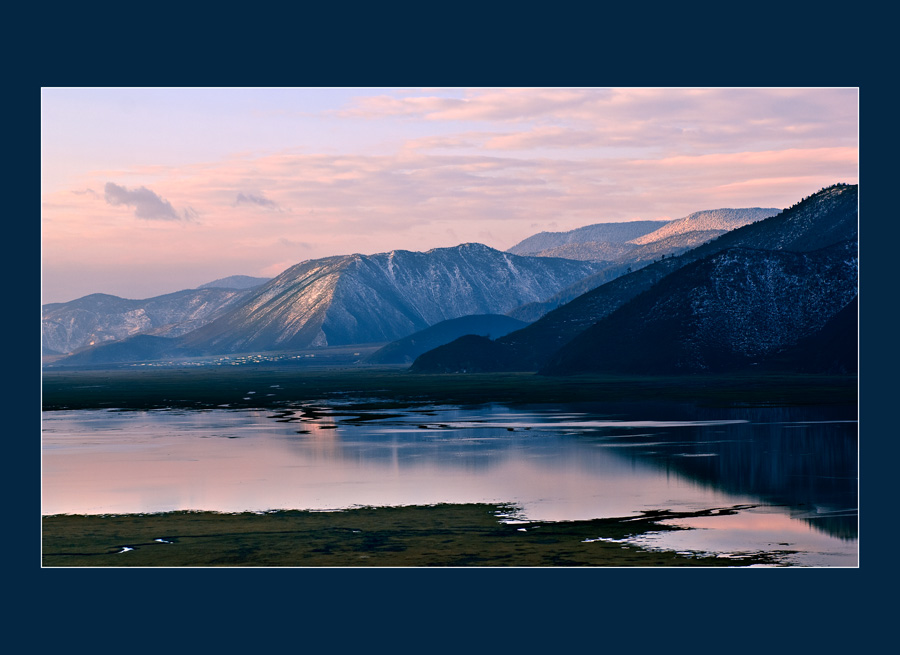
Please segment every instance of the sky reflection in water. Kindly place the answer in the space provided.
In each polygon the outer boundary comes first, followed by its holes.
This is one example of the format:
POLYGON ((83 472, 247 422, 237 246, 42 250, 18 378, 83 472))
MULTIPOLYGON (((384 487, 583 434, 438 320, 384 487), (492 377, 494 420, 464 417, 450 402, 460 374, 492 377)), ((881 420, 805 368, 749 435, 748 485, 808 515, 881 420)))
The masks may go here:
POLYGON ((715 552, 760 549, 798 549, 819 554, 798 562, 816 565, 856 566, 857 423, 848 408, 780 408, 733 410, 706 410, 684 406, 643 404, 630 406, 518 411, 496 406, 478 409, 428 408, 403 412, 402 416, 354 422, 351 416, 308 416, 299 407, 282 412, 233 410, 120 412, 96 410, 48 412, 43 415, 43 513, 135 513, 186 509, 230 511, 281 509, 335 509, 359 506, 484 502, 517 504, 521 516, 533 520, 568 520, 628 516, 647 509, 691 510, 764 504, 770 507, 689 522, 696 529, 646 537, 643 545, 715 552))

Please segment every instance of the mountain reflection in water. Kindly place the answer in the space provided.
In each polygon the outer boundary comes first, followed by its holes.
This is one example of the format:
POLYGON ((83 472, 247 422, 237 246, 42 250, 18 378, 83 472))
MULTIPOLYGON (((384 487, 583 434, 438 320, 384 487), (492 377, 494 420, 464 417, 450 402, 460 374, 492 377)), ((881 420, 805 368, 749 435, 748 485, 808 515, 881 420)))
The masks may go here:
POLYGON ((282 509, 337 509, 356 506, 483 502, 516 504, 530 520, 572 520, 626 516, 652 509, 694 510, 741 505, 778 506, 780 512, 838 540, 853 541, 857 536, 857 424, 855 407, 703 408, 685 404, 644 403, 517 407, 413 407, 402 410, 354 410, 350 403, 321 402, 269 411, 228 410, 78 411, 44 412, 42 513, 138 513, 185 509, 227 511, 282 509))

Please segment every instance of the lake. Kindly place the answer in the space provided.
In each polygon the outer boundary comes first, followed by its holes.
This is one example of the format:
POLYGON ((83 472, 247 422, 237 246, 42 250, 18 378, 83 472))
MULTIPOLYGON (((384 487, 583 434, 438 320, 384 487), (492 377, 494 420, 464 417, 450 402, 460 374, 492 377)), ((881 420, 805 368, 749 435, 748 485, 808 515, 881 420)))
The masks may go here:
POLYGON ((676 403, 644 403, 458 407, 427 405, 399 409, 354 410, 357 399, 298 404, 273 410, 242 409, 121 411, 113 410, 47 411, 42 416, 42 514, 95 514, 148 513, 187 509, 231 512, 282 509, 334 510, 355 507, 487 502, 515 504, 517 511, 505 520, 559 521, 632 516, 646 510, 739 509, 678 524, 690 529, 647 534, 632 542, 650 548, 728 555, 764 551, 792 551, 785 560, 793 565, 855 567, 858 563, 858 462, 856 406, 705 408, 676 403))

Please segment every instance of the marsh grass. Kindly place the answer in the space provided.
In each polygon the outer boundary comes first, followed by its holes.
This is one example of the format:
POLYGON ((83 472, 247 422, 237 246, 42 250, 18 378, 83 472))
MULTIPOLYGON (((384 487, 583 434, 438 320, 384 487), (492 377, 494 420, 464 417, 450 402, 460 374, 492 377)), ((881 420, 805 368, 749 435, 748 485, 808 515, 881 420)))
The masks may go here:
POLYGON ((193 369, 44 371, 42 382, 42 404, 43 410, 103 408, 147 409, 169 407, 194 408, 230 407, 237 408, 279 407, 287 403, 335 398, 353 401, 355 408, 367 407, 366 399, 371 399, 370 408, 388 411, 420 403, 433 403, 467 405, 488 403, 517 404, 610 401, 670 400, 721 406, 832 404, 855 404, 858 397, 856 376, 776 375, 707 375, 662 377, 612 376, 585 376, 551 377, 528 373, 446 374, 414 374, 402 369, 292 369, 285 367, 210 367, 193 369), (248 397, 248 389, 258 392, 248 397))
POLYGON ((482 504, 445 504, 430 506, 363 508, 334 512, 285 511, 232 514, 199 512, 106 516, 59 515, 42 517, 42 562, 44 567, 553 567, 639 567, 676 566, 709 567, 779 564, 778 553, 756 553, 733 558, 679 554, 674 552, 645 550, 616 540, 650 531, 677 529, 658 523, 664 519, 704 516, 710 512, 651 512, 635 517, 581 521, 504 523, 500 517, 513 511, 509 506, 482 504))

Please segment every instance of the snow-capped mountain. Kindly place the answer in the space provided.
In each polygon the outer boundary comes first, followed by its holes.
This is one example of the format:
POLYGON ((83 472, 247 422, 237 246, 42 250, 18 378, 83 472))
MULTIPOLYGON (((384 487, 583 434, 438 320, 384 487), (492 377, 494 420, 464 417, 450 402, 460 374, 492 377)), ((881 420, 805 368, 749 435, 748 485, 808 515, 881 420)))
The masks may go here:
POLYGON ((561 259, 516 256, 474 242, 454 247, 417 252, 399 250, 372 255, 346 255, 298 263, 253 292, 239 306, 181 339, 183 345, 212 353, 281 350, 319 346, 393 341, 445 320, 473 314, 502 314, 524 303, 542 300, 597 270, 597 264, 561 259))

